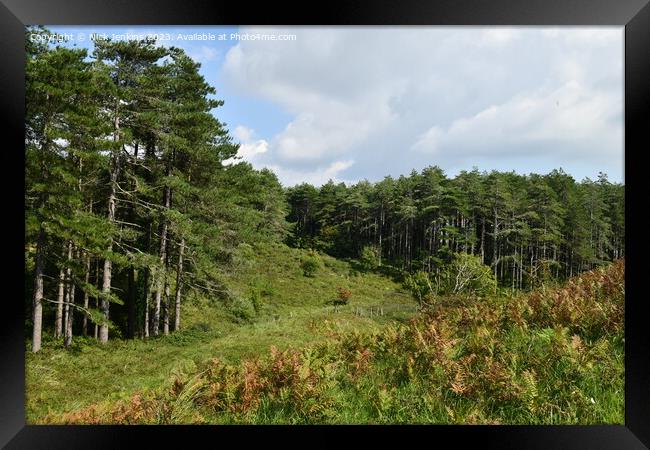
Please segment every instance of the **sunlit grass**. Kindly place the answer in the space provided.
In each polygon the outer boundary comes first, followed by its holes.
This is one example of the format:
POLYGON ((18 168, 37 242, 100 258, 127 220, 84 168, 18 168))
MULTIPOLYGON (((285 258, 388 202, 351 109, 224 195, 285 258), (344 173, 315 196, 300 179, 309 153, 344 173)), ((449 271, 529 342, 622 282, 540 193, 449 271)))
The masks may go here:
POLYGON ((186 329, 178 334, 141 341, 115 341, 102 348, 91 341, 78 340, 70 352, 48 344, 40 354, 28 356, 28 423, 237 423, 271 424, 344 423, 375 424, 410 423, 461 424, 621 424, 624 420, 624 354, 623 335, 624 267, 622 260, 569 281, 566 285, 514 296, 474 297, 445 297, 425 313, 413 315, 413 302, 395 282, 376 274, 350 275, 348 263, 332 260, 312 279, 299 273, 300 252, 283 247, 261 257, 229 282, 237 296, 244 297, 251 288, 264 291, 264 302, 255 317, 233 317, 230 310, 213 302, 199 301, 186 306, 186 329), (327 302, 339 285, 352 291, 351 303, 334 312, 327 302), (278 264, 263 264, 277 258, 278 264))
POLYGON ((375 274, 350 276, 350 264, 323 255, 324 265, 313 279, 303 276, 299 264, 304 252, 281 245, 267 248, 247 267, 241 268, 225 280, 234 295, 246 299, 254 289, 262 291, 262 309, 249 320, 238 323, 223 302, 213 299, 193 299, 183 306, 183 330, 168 336, 153 337, 146 340, 112 340, 103 347, 90 338, 75 337, 72 349, 61 349, 61 343, 45 339, 42 350, 36 354, 26 351, 26 414, 28 423, 36 423, 47 414, 71 411, 100 401, 124 399, 138 391, 160 387, 177 371, 190 371, 196 364, 215 357, 234 364, 244 359, 268 353, 271 345, 281 349, 301 346, 330 339, 336 334, 354 330, 367 331, 379 329, 386 323, 405 320, 414 313, 414 301, 394 281, 375 274), (347 286, 354 292, 349 304, 335 313, 326 302, 335 295, 337 286, 347 286), (370 308, 385 314, 369 316, 370 308), (356 309, 363 309, 364 316, 355 315, 356 309))

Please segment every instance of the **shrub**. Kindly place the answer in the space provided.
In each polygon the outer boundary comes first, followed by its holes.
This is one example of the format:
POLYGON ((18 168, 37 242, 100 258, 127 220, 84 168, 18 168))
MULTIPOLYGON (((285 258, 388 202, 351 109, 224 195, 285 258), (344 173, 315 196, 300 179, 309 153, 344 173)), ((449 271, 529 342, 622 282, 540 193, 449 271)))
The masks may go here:
POLYGON ((376 269, 379 265, 379 253, 377 248, 372 246, 365 246, 362 250, 359 260, 361 267, 365 270, 372 270, 376 269))
POLYGON ((421 270, 406 274, 404 280, 404 287, 410 291, 420 304, 429 304, 434 302, 436 294, 471 294, 484 296, 495 293, 497 283, 490 268, 480 262, 480 258, 476 256, 462 253, 453 254, 451 262, 445 264, 442 269, 442 275, 440 280, 433 280, 431 274, 421 270))
POLYGON ((337 290, 337 296, 333 303, 336 305, 344 305, 348 303, 350 297, 351 297, 352 293, 351 291, 347 289, 342 287, 338 287, 337 290))
POLYGON ((254 306, 249 299, 235 298, 229 306, 230 313, 231 313, 237 323, 242 323, 251 322, 255 315, 255 311, 254 306))
POLYGON ((404 287, 410 291, 413 296, 417 299, 419 304, 423 304, 425 300, 430 298, 434 292, 434 289, 427 273, 423 271, 418 271, 411 274, 406 274, 404 281, 404 287))
POLYGON ((456 253, 454 256, 450 266, 447 270, 447 280, 445 290, 449 293, 457 294, 462 293, 470 293, 480 295, 487 295, 492 294, 496 291, 497 283, 491 268, 483 264, 478 256, 461 253, 456 253))
POLYGON ((320 260, 315 256, 311 255, 302 260, 301 267, 303 271, 303 275, 307 277, 314 277, 316 273, 321 267, 320 260))
POLYGON ((251 303, 256 313, 259 314, 262 307, 262 302, 261 293, 259 290, 255 289, 251 292, 251 298, 250 296, 251 303))
MULTIPOLYGON (((624 262, 618 261, 606 268, 595 270, 570 280, 564 288, 527 293, 506 302, 494 297, 442 305, 417 316, 407 323, 387 327, 377 334, 351 332, 300 351, 271 349, 270 355, 229 366, 216 359, 199 367, 195 375, 180 373, 170 388, 137 394, 126 400, 89 406, 71 413, 47 415, 43 423, 87 423, 91 424, 128 423, 200 423, 218 421, 241 423, 330 423, 339 421, 359 423, 414 423, 531 424, 622 423, 624 415, 624 353, 622 343, 624 319, 624 262), (356 415, 345 416, 353 409, 356 415)), ((350 290, 339 286, 337 300, 346 301, 352 296, 350 290)))

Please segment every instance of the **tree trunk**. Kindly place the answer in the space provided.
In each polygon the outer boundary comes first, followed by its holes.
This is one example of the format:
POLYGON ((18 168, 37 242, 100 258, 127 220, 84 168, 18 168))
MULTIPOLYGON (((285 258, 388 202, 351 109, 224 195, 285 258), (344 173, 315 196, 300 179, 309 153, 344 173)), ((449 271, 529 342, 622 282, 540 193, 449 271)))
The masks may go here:
POLYGON ((169 265, 169 257, 170 251, 169 247, 170 237, 168 236, 165 252, 166 257, 165 260, 164 295, 163 322, 163 331, 164 335, 169 335, 170 310, 170 296, 169 273, 168 267, 169 265))
POLYGON ((169 320, 170 298, 170 289, 169 282, 167 274, 165 275, 164 292, 163 318, 163 331, 164 335, 169 335, 169 320))
MULTIPOLYGON (((136 310, 137 304, 136 275, 135 267, 131 266, 128 270, 128 309, 127 332, 127 337, 132 340, 135 336, 137 328, 136 310)), ((130 222, 135 223, 137 219, 136 220, 135 208, 132 203, 129 207, 129 216, 130 222)), ((134 153, 133 158, 134 162, 137 162, 139 147, 139 143, 136 141, 134 145, 134 153)), ((135 182, 131 184, 131 188, 135 190, 137 186, 135 182)))
POLYGON ((41 349, 42 323, 42 312, 43 290, 43 271, 44 263, 43 259, 45 240, 45 233, 42 227, 39 232, 36 249, 35 262, 34 288, 33 297, 33 312, 32 316, 33 322, 32 347, 32 352, 37 352, 41 349))
MULTIPOLYGON (((105 295, 110 295, 111 287, 112 263, 110 259, 106 258, 104 262, 102 284, 102 293, 105 295)), ((99 338, 100 342, 105 343, 108 341, 108 322, 102 322, 99 327, 99 338)), ((100 307, 105 321, 109 321, 109 302, 107 298, 101 298, 100 307)), ((108 248, 108 252, 112 252, 112 238, 108 248)), ((109 201, 109 211, 114 205, 114 199, 113 202, 109 201)), ((110 212, 109 214, 109 220, 110 220, 110 212)))
MULTIPOLYGON (((69 347, 72 342, 72 330, 74 313, 75 291, 75 286, 72 280, 72 272, 70 266, 67 269, 67 285, 65 311, 64 345, 65 347, 69 347)), ((72 249, 72 242, 69 242, 68 247, 68 263, 71 263, 73 250, 72 249)))
MULTIPOLYGON (((163 211, 161 214, 161 222, 160 243, 159 252, 160 272, 157 277, 157 284, 155 297, 153 323, 153 334, 158 336, 161 308, 161 303, 166 275, 164 268, 166 261, 167 234, 168 228, 167 220, 164 213, 170 206, 171 188, 167 185, 164 189, 163 198, 163 211)), ((171 159, 168 159, 166 173, 168 177, 171 172, 171 159)))
POLYGON ((517 263, 516 265, 517 257, 517 253, 515 250, 515 254, 512 261, 512 291, 514 295, 515 289, 515 272, 517 269, 517 263))
MULTIPOLYGON (((99 260, 100 259, 96 260, 95 269, 95 287, 99 288, 99 281, 100 267, 99 260)), ((97 323, 95 321, 94 326, 94 338, 98 340, 98 333, 99 327, 97 323)), ((100 304, 99 303, 99 297, 95 296, 95 309, 99 309, 100 304)))
MULTIPOLYGON (((91 262, 90 257, 88 253, 86 253, 85 260, 85 271, 84 280, 87 285, 90 279, 90 270, 91 262)), ((84 314, 82 324, 82 332, 83 336, 87 336, 88 315, 85 311, 84 314)), ((88 292, 84 289, 83 298, 83 304, 84 310, 88 310, 89 306, 89 297, 88 292)))
POLYGON ((182 274, 183 270, 183 261, 184 247, 185 241, 183 237, 180 244, 179 251, 177 269, 176 287, 175 296, 175 312, 174 331, 180 331, 181 300, 183 280, 182 274))
POLYGON ((520 244, 520 255, 519 259, 518 288, 521 290, 523 286, 523 254, 524 256, 523 248, 523 244, 520 244))
POLYGON ((70 241, 68 241, 68 249, 67 258, 68 266, 65 270, 64 291, 63 314, 63 324, 62 329, 64 340, 67 331, 68 325, 69 302, 71 279, 71 269, 69 266, 71 258, 72 245, 70 241))
POLYGON ((482 218, 481 240, 480 248, 481 256, 481 263, 484 264, 485 262, 485 246, 484 248, 485 240, 485 218, 482 218))
POLYGON ((497 256, 497 232, 498 228, 497 215, 497 211, 495 207, 494 211, 494 215, 493 238, 493 256, 494 272, 495 280, 497 277, 497 261, 498 257, 497 256))
MULTIPOLYGON (((99 339, 101 343, 106 343, 108 339, 109 302, 108 297, 111 292, 112 272, 112 262, 109 257, 104 260, 102 291, 105 297, 101 298, 101 310, 104 317, 104 321, 99 328, 99 339)), ((121 166, 121 148, 113 149, 112 161, 113 165, 110 176, 110 190, 108 199, 107 216, 109 223, 113 224, 115 221, 116 199, 117 186, 118 178, 121 166)), ((120 123, 118 109, 116 108, 114 127, 114 141, 117 145, 119 141, 120 123)), ((112 251, 113 245, 113 240, 111 236, 107 249, 109 255, 112 251)))
MULTIPOLYGON (((143 334, 144 338, 149 337, 150 324, 149 313, 149 308, 150 304, 149 300, 150 290, 150 285, 152 277, 150 268, 146 266, 145 270, 144 281, 144 291, 143 295, 144 299, 144 315, 143 334)), ((146 245, 146 249, 149 250, 151 241, 151 234, 152 224, 150 220, 148 223, 148 231, 146 245)))
MULTIPOLYGON (((88 293, 86 289, 84 289, 83 296, 83 301, 84 313, 82 321, 82 335, 85 337, 88 333, 88 316, 87 311, 89 307, 89 297, 88 293)), ((85 252, 85 266, 84 281, 88 286, 90 279, 91 263, 91 259, 89 253, 85 252)), ((93 207, 93 202, 91 197, 89 204, 89 212, 92 213, 93 207)))
POLYGON ((382 240, 384 221, 384 219, 383 204, 381 208, 380 219, 379 240, 379 261, 378 263, 380 267, 382 263, 382 252, 383 254, 382 240))
POLYGON ((58 338, 62 337, 63 325, 63 306, 65 291, 65 269, 61 268, 59 272, 59 281, 58 288, 57 303, 55 317, 55 321, 54 338, 58 338))
MULTIPOLYGON (((501 263, 503 264, 500 264, 499 277, 502 282, 504 279, 504 274, 505 264, 501 263)), ((499 259, 505 256, 503 254, 504 249, 500 248, 499 247, 498 259, 499 259)))
POLYGON ((135 283, 136 279, 135 268, 131 266, 128 270, 128 309, 127 332, 127 336, 129 339, 133 339, 135 335, 136 325, 136 288, 135 283))
MULTIPOLYGON (((159 335, 159 327, 161 308, 161 302, 164 285, 164 264, 166 256, 165 251, 167 235, 167 226, 165 218, 163 216, 161 226, 159 257, 160 267, 157 271, 156 276, 157 281, 156 284, 156 288, 154 304, 153 323, 153 335, 159 335)), ((167 194, 167 189, 164 190, 167 194)))
POLYGON ((143 334, 145 338, 149 336, 150 323, 149 316, 149 291, 150 293, 149 285, 151 276, 150 275, 150 271, 147 267, 145 274, 144 291, 144 321, 143 334))

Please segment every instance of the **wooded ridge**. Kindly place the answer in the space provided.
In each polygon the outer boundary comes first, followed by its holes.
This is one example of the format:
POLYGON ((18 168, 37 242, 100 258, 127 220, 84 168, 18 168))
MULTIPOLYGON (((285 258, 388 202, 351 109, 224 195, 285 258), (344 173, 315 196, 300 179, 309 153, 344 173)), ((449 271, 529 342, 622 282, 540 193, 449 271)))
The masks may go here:
MULTIPOLYGON (((44 329, 70 347, 74 334, 93 335, 104 344, 111 336, 130 338, 168 334, 182 327, 182 305, 188 291, 207 296, 228 295, 221 279, 241 243, 286 242, 291 246, 319 250, 336 257, 358 260, 368 271, 383 268, 402 274, 418 293, 420 301, 437 289, 459 292, 474 282, 458 273, 488 273, 500 287, 531 290, 547 280, 567 278, 624 256, 624 185, 609 182, 605 174, 578 182, 560 169, 546 175, 464 171, 450 179, 435 165, 399 178, 387 177, 380 182, 328 183, 320 187, 303 184, 285 189, 270 169, 255 170, 249 163, 224 163, 237 155, 238 147, 225 126, 212 113, 224 104, 199 72, 200 66, 179 48, 157 46, 154 41, 96 41, 91 56, 83 49, 49 46, 46 40, 26 39, 26 232, 25 241, 27 326, 31 331, 31 351, 40 351, 44 329)), ((47 33, 44 28, 29 28, 26 33, 47 33)))

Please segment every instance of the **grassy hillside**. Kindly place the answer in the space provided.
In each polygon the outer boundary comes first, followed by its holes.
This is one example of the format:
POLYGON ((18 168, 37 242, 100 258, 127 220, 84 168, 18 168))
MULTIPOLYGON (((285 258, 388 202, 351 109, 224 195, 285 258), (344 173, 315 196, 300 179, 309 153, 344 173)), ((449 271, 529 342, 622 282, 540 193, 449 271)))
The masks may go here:
POLYGON ((176 374, 193 372, 199 364, 215 357, 234 365, 243 359, 267 354, 272 344, 280 349, 298 347, 330 339, 337 333, 353 330, 368 332, 380 329, 387 324, 404 321, 415 313, 415 305, 411 297, 394 281, 376 274, 360 274, 347 262, 319 254, 321 268, 311 277, 305 277, 300 262, 309 257, 308 252, 281 245, 253 249, 244 245, 235 260, 235 268, 223 276, 227 295, 212 299, 190 298, 185 305, 181 332, 146 340, 112 340, 102 347, 92 339, 76 338, 70 351, 60 348, 60 342, 46 341, 41 353, 26 353, 26 411, 28 423, 40 423, 46 415, 73 411, 106 399, 113 401, 130 397, 136 391, 160 387, 176 374), (333 299, 339 286, 349 289, 352 293, 349 304, 335 312, 327 302, 333 299))
MULTIPOLYGON (((42 421, 49 423, 448 423, 520 424, 623 423, 624 401, 623 331, 624 293, 624 262, 620 261, 571 280, 562 288, 537 291, 516 297, 475 298, 459 297, 440 299, 436 306, 405 323, 385 318, 376 322, 343 313, 334 320, 321 315, 314 327, 320 337, 329 334, 333 339, 296 339, 289 349, 275 348, 237 363, 228 355, 205 353, 206 361, 187 371, 173 375, 164 386, 145 390, 121 401, 103 401, 67 414, 48 414, 42 421)), ((377 292, 386 292, 383 302, 395 295, 387 280, 368 276, 363 286, 375 286, 377 292)), ((343 278, 340 265, 326 276, 343 278)), ((301 337, 288 326, 279 328, 301 337)), ((291 324, 303 323, 296 316, 291 324)), ((351 290, 357 281, 349 279, 351 290)))

